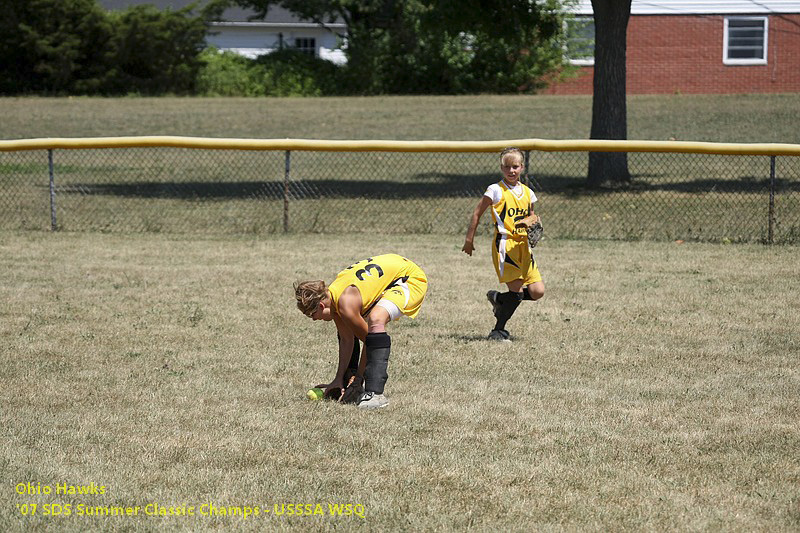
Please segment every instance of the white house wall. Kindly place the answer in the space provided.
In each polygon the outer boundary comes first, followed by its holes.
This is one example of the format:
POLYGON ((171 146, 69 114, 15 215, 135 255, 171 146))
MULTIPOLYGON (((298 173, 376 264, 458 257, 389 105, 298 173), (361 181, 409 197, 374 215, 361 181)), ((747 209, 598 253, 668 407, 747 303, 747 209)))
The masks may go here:
POLYGON ((208 44, 222 50, 229 50, 247 57, 254 58, 278 50, 282 39, 285 47, 293 47, 296 38, 315 38, 316 56, 340 64, 346 61, 344 54, 338 47, 338 37, 328 30, 317 26, 301 28, 291 27, 273 27, 257 24, 246 24, 222 23, 213 25, 206 39, 208 44))

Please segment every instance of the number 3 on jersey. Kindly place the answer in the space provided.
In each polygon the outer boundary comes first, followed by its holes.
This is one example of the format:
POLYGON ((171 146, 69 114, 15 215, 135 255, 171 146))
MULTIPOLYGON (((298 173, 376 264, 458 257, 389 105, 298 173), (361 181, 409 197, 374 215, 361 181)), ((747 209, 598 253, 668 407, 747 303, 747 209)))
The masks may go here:
POLYGON ((377 277, 383 277, 384 273, 381 267, 374 263, 368 263, 363 268, 358 270, 355 275, 360 281, 364 281, 364 275, 373 276, 372 271, 377 272, 377 277))
POLYGON ((355 274, 356 278, 361 281, 364 281, 364 276, 373 276, 373 271, 377 273, 377 277, 382 277, 384 274, 383 269, 379 265, 375 263, 370 262, 374 259, 370 257, 364 260, 350 266, 346 269, 349 270, 357 267, 361 264, 366 263, 363 268, 358 269, 355 274))

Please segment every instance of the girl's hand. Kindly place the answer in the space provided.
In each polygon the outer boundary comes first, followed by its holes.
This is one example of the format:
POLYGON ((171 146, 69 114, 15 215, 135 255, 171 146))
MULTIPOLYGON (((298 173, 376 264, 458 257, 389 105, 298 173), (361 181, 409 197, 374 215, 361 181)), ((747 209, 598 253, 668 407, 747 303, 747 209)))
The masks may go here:
MULTIPOLYGON (((344 391, 342 380, 335 380, 324 387, 324 394, 325 398, 330 396, 336 398, 340 398, 344 391)), ((320 388, 323 388, 321 385, 320 388)))

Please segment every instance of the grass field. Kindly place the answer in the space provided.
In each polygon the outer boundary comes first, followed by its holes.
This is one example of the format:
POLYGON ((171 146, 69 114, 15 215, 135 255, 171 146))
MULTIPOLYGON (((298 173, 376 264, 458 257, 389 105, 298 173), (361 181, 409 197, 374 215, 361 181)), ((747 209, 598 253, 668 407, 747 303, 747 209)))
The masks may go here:
MULTIPOLYGON (((800 313, 797 247, 698 243, 764 240, 763 229, 740 226, 766 216, 761 159, 631 160, 637 187, 623 194, 585 194, 577 184, 585 167, 542 154, 534 171, 544 182, 539 207, 548 225, 537 255, 548 291, 542 302, 523 304, 509 325, 515 343, 500 346, 483 340, 493 323, 484 292, 498 287, 488 259, 489 237, 481 232, 472 259, 459 252, 467 216, 495 168, 470 160, 346 157, 334 163, 308 156, 294 161, 299 184, 291 207, 293 235, 282 235, 281 157, 195 158, 187 165, 166 156, 58 153, 59 220, 66 232, 17 231, 48 228, 46 162, 38 153, 0 162, 0 207, 17 225, 0 225, 0 472, 0 531, 309 531, 641 531, 800 531, 800 313), (334 326, 306 320, 293 305, 292 281, 331 277, 355 260, 385 251, 401 252, 425 267, 431 286, 419 320, 393 323, 388 409, 375 413, 305 399, 306 388, 332 378, 335 353, 334 326), (402 210, 413 213, 405 234, 343 233, 352 220, 394 220, 402 210), (385 192, 389 183, 394 197, 361 201, 364 191, 385 192), (469 194, 442 194, 455 184, 473 187, 469 194), (417 200, 402 190, 410 183, 428 195, 417 200), (634 243, 574 239, 586 237, 628 239, 634 243), (338 197, 315 195, 324 188, 336 188, 338 197), (352 182, 340 178, 358 171, 365 177, 352 182), (359 219, 341 207, 357 203, 359 219), (423 200, 437 197, 436 211, 423 200)), ((211 137, 426 140, 577 139, 589 137, 590 97, 478 96, 294 99, 0 98, 0 139, 166 134, 211 137)), ((629 97, 629 139, 800 143, 800 95, 672 96, 629 97)), ((779 241, 796 243, 799 230, 796 165, 780 166, 779 241)))
POLYGON ((796 248, 731 245, 545 240, 536 251, 548 292, 536 305, 526 301, 509 324, 515 343, 501 346, 482 340, 492 325, 484 291, 497 286, 488 258, 488 238, 480 236, 474 258, 460 253, 461 238, 440 235, 213 237, 27 232, 0 232, 0 429, 3 444, 0 453, 0 531, 80 531, 317 530, 380 531, 584 531, 797 531, 800 527, 800 307, 796 248), (418 320, 393 323, 388 409, 374 413, 304 399, 305 389, 332 376, 335 338, 332 324, 311 322, 294 309, 291 282, 305 278, 327 279, 355 259, 392 250, 416 260, 428 273, 431 288, 418 320), (103 494, 55 494, 72 486, 103 487, 103 494), (137 508, 138 516, 108 516, 114 507, 137 508), (188 510, 194 505, 196 515, 158 516, 159 510, 188 510), (342 515, 331 515, 332 504, 352 504, 342 515))
MULTIPOLYGON (((0 98, 0 139, 135 135, 181 135, 207 137, 349 139, 454 140, 482 141, 527 138, 560 139, 584 139, 589 137, 592 100, 590 96, 435 96, 340 98, 0 98)), ((628 139, 730 142, 763 142, 800 143, 800 94, 755 95, 637 95, 628 97, 628 139)))

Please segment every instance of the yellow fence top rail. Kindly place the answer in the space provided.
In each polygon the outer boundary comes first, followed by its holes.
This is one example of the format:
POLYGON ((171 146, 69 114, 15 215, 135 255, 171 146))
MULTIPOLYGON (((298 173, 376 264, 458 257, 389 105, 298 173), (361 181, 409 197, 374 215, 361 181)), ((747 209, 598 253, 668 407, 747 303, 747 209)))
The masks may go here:
POLYGON ((350 152, 498 152, 511 145, 524 150, 557 152, 561 151, 616 152, 656 152, 749 155, 777 155, 800 156, 800 145, 775 143, 728 143, 669 141, 616 140, 565 140, 521 139, 490 141, 432 141, 356 140, 267 139, 209 138, 178 136, 131 136, 127 137, 51 138, 0 140, 0 151, 44 150, 55 149, 133 148, 144 147, 174 147, 194 149, 233 150, 329 151, 350 152))

